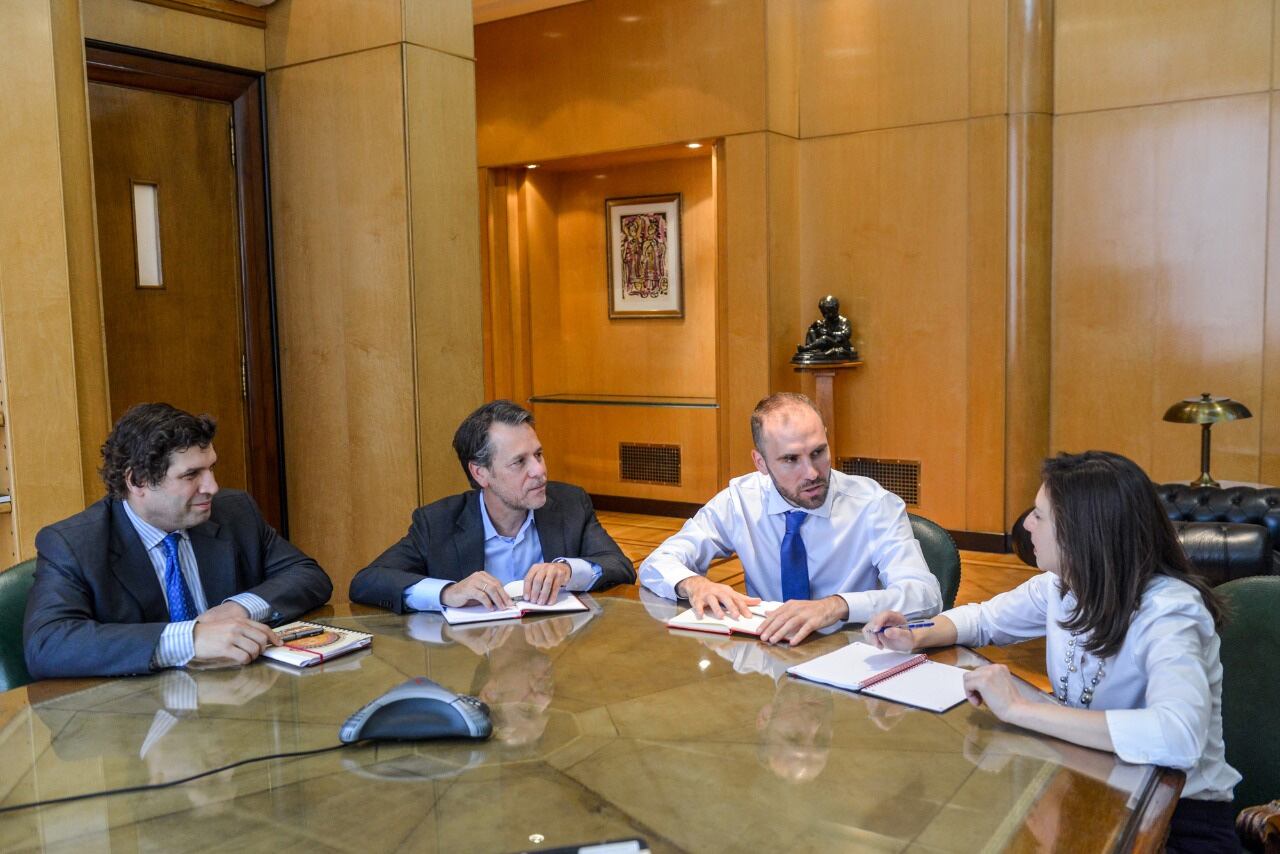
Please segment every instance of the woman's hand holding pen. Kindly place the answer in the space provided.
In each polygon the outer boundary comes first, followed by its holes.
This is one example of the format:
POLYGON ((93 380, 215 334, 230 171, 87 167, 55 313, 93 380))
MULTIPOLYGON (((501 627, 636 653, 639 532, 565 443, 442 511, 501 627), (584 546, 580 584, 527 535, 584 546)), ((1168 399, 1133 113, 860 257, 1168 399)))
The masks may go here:
POLYGON ((908 628, 908 621, 905 616, 895 611, 884 611, 873 616, 863 627, 863 633, 866 641, 880 649, 887 649, 907 652, 914 651, 917 647, 912 630, 908 628))
POLYGON ((878 648, 909 652, 921 649, 951 646, 957 642, 957 631, 954 623, 947 616, 939 615, 923 622, 911 622, 901 613, 894 611, 883 611, 873 616, 863 627, 864 640, 878 648))

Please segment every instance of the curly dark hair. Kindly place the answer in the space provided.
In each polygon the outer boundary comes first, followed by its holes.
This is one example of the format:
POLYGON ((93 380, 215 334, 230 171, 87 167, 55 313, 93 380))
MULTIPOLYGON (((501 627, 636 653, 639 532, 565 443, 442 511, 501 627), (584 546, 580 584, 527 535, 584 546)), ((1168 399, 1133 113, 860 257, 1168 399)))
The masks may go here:
POLYGON ((111 496, 122 499, 127 495, 129 482, 143 487, 159 485, 167 474, 172 454, 195 446, 203 449, 209 447, 216 431, 216 422, 210 415, 195 416, 165 403, 145 403, 133 406, 118 420, 101 448, 103 462, 99 474, 111 496))

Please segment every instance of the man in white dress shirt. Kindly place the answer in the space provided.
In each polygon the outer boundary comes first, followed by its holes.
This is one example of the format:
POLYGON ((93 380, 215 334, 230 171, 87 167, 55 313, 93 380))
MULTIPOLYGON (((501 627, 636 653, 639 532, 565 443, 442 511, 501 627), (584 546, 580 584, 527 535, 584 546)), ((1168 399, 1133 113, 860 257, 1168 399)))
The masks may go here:
POLYGON ((687 598, 698 615, 708 610, 713 616, 747 616, 749 606, 764 600, 785 602, 765 619, 760 639, 770 643, 788 641, 794 646, 817 629, 845 622, 863 622, 886 607, 916 616, 932 615, 941 609, 941 592, 914 537, 903 501, 872 480, 832 471, 825 426, 813 403, 802 394, 778 393, 761 400, 751 417, 756 472, 736 478, 643 562, 638 576, 646 588, 668 599, 687 598), (705 577, 710 562, 736 552, 745 569, 747 596, 705 577))

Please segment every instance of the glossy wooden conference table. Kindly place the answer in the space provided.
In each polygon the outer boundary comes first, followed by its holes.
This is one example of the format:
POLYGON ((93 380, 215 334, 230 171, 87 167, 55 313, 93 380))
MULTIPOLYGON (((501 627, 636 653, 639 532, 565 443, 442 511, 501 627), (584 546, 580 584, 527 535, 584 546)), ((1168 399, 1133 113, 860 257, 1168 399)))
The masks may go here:
POLYGON ((854 637, 843 631, 783 652, 749 641, 669 633, 661 624, 669 605, 602 598, 591 613, 450 631, 435 615, 334 617, 330 621, 374 632, 373 648, 304 673, 262 663, 241 669, 76 682, 48 681, 0 695, 0 806, 179 778, 245 758, 335 745, 339 725, 357 706, 410 677, 425 674, 453 690, 478 694, 492 709, 496 735, 491 741, 361 745, 315 756, 250 764, 181 786, 0 814, 0 850, 51 850, 514 851, 639 836, 656 851, 896 851, 1105 850, 1158 842, 1181 777, 1117 762, 1111 756, 1005 728, 984 710, 964 706, 936 715, 803 683, 781 674, 786 666, 835 648, 854 637))

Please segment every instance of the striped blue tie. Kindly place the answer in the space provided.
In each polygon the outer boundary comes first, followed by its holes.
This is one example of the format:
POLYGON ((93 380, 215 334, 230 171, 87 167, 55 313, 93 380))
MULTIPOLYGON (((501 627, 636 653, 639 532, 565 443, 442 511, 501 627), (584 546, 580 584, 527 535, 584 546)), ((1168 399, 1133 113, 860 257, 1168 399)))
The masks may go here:
POLYGON ((162 542, 166 554, 165 571, 165 587, 171 622, 180 622, 195 619, 198 615, 191 594, 182 574, 178 553, 177 542, 181 535, 177 532, 172 532, 166 536, 162 542))
POLYGON ((810 583, 807 564, 807 552, 799 530, 808 517, 808 513, 798 510, 786 512, 786 531, 781 546, 781 571, 782 597, 784 601, 795 599, 807 600, 811 598, 810 583))

